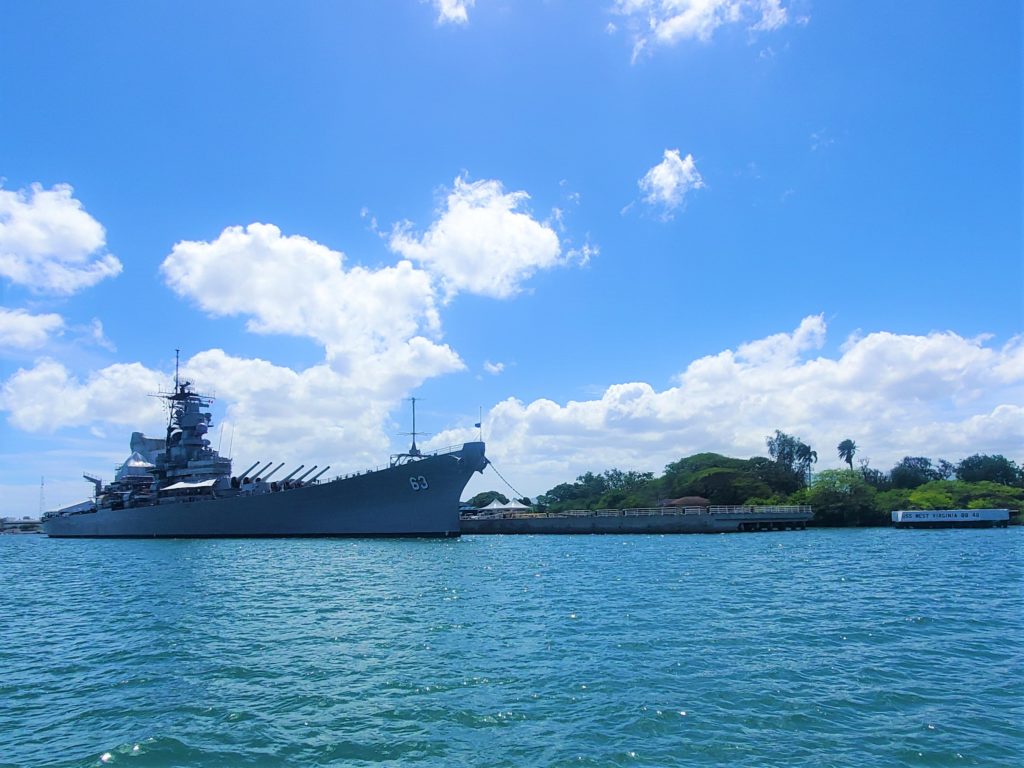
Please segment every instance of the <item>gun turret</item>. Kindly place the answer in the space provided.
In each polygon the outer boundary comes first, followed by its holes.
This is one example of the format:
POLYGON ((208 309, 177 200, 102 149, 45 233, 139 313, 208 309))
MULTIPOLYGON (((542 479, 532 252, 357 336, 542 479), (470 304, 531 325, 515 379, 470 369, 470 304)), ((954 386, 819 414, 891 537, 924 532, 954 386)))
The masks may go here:
POLYGON ((272 465, 272 460, 255 472, 255 479, 258 481, 262 479, 261 476, 266 469, 272 465))
POLYGON ((264 481, 269 481, 270 477, 271 477, 279 470, 284 466, 284 462, 282 462, 263 478, 264 481))
POLYGON ((257 461, 252 465, 244 472, 240 473, 239 477, 243 483, 247 479, 248 473, 260 463, 257 461))
POLYGON ((304 464, 301 464, 294 470, 288 475, 279 482, 282 484, 287 483, 292 477, 304 467, 304 464))
POLYGON ((313 483, 330 468, 329 464, 309 480, 309 483, 313 483))
POLYGON ((314 466, 308 470, 302 475, 295 480, 295 483, 301 483, 305 478, 307 476, 317 468, 317 465, 314 466))

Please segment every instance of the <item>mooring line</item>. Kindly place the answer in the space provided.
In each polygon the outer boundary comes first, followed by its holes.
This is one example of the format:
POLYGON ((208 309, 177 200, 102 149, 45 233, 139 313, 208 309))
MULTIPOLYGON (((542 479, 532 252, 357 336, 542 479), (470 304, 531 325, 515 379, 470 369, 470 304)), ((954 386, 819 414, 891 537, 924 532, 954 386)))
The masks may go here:
POLYGON ((488 462, 489 465, 503 482, 511 489, 516 496, 517 499, 527 498, 511 485, 497 469, 493 461, 489 459, 488 462))

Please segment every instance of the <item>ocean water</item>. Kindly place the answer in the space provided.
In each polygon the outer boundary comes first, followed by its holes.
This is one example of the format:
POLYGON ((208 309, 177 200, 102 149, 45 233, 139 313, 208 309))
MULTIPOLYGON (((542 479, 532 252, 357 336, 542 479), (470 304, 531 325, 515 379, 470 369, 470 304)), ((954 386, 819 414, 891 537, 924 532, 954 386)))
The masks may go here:
POLYGON ((1024 529, 973 531, 824 530, 708 536, 478 536, 449 541, 353 540, 74 541, 0 536, 0 765, 7 766, 815 766, 1024 766, 1024 529))

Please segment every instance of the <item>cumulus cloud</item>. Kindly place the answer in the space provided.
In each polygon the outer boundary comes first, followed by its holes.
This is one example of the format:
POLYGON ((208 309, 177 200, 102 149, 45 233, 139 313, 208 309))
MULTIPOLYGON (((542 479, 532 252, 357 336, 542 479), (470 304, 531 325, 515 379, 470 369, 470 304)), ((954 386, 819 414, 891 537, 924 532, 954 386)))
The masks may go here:
POLYGON ((440 324, 430 275, 404 259, 394 266, 374 270, 347 265, 343 254, 302 236, 284 236, 275 225, 255 223, 245 227, 228 227, 214 241, 185 241, 177 243, 160 267, 169 286, 181 296, 190 298, 211 315, 247 315, 247 328, 256 333, 280 333, 309 337, 324 345, 331 365, 350 375, 385 374, 387 378, 405 376, 409 365, 415 366, 411 379, 462 369, 462 362, 451 348, 425 338, 439 334, 440 324))
POLYGON ((616 0, 614 11, 624 17, 634 32, 633 61, 652 42, 658 45, 672 45, 684 40, 710 41, 719 28, 729 25, 744 25, 752 33, 776 30, 789 22, 788 12, 780 0, 616 0))
POLYGON ((63 318, 57 314, 32 314, 22 309, 10 310, 0 306, 0 348, 4 347, 25 350, 37 349, 43 346, 51 336, 63 330, 65 324, 63 318))
MULTIPOLYGON (((827 325, 820 315, 805 318, 793 332, 768 336, 688 363, 673 386, 661 391, 642 381, 611 385, 599 399, 558 403, 544 399, 526 403, 511 398, 496 405, 486 417, 491 443, 488 450, 501 468, 524 492, 536 494, 587 471, 614 467, 660 472, 666 463, 699 451, 715 451, 735 456, 765 455, 764 437, 777 428, 805 439, 820 453, 821 466, 840 465, 833 448, 844 438, 854 439, 874 467, 887 468, 907 454, 955 460, 975 452, 999 453, 1022 460, 1020 437, 1024 427, 1024 338, 1016 337, 1000 347, 989 346, 986 339, 966 339, 952 332, 911 335, 877 332, 851 339, 836 356, 819 354, 826 340, 827 325)), ((436 436, 439 445, 470 438, 473 430, 455 430, 436 436)))
POLYGON ((105 251, 105 231, 101 224, 84 210, 81 202, 73 197, 73 187, 61 183, 48 190, 34 183, 28 190, 11 191, 0 188, 0 276, 34 291, 69 295, 120 273, 123 267, 118 259, 105 251))
POLYGON ((485 361, 483 365, 485 371, 490 374, 497 375, 503 372, 505 368, 505 364, 500 362, 493 363, 489 361, 485 361))
MULTIPOLYGON (((224 409, 222 422, 229 436, 221 447, 243 461, 267 460, 330 463, 338 473, 362 469, 381 464, 389 446, 388 415, 397 397, 411 382, 387 381, 383 392, 372 382, 343 375, 324 362, 299 371, 264 360, 231 356, 218 348, 199 353, 182 363, 181 376, 193 382, 199 392, 214 393, 224 409)), ((108 425, 121 428, 125 453, 130 430, 142 430, 160 437, 167 418, 159 399, 147 396, 168 388, 174 373, 151 369, 137 363, 110 365, 80 380, 59 362, 44 358, 31 368, 18 369, 0 388, 0 409, 6 410, 11 425, 29 432, 50 432, 69 427, 89 427, 103 431, 108 425)))
POLYGON ((436 221, 421 236, 413 233, 409 224, 396 227, 390 242, 391 248, 402 256, 416 261, 440 277, 449 298, 460 291, 498 298, 507 298, 519 292, 524 281, 539 270, 566 264, 572 257, 563 254, 558 236, 552 227, 535 219, 524 209, 529 196, 525 191, 505 192, 500 181, 492 180, 470 182, 463 178, 456 178, 436 221))
POLYGON ((662 218, 671 219, 674 212, 684 205, 686 195, 693 190, 704 188, 704 183, 691 153, 682 158, 678 149, 666 149, 661 162, 648 170, 638 183, 645 203, 662 210, 662 218))
POLYGON ((438 12, 437 23, 442 24, 450 23, 455 24, 464 24, 468 23, 468 9, 472 8, 475 4, 475 0, 434 0, 433 4, 438 12))
MULTIPOLYGON (((401 397, 429 378, 465 368, 452 348, 436 340, 440 332, 433 276, 405 259, 393 266, 373 270, 347 263, 345 255, 307 238, 285 235, 272 224, 255 224, 228 228, 213 240, 177 242, 162 264, 161 271, 170 288, 212 315, 242 316, 252 332, 304 336, 324 345, 324 362, 298 371, 260 359, 235 357, 219 349, 206 350, 185 361, 181 371, 201 389, 213 389, 225 408, 224 421, 230 427, 235 456, 258 458, 264 454, 282 461, 331 460, 339 473, 379 464, 390 442, 389 414, 401 397)), ((171 374, 134 363, 111 365, 80 379, 59 362, 44 358, 31 367, 17 370, 2 386, 0 404, 12 426, 32 433, 79 427, 104 430, 107 425, 160 432, 163 416, 159 401, 145 396, 167 386, 171 374)), ((105 339, 98 322, 92 329, 95 340, 105 339)))
POLYGON ((183 370, 196 383, 216 387, 217 396, 227 404, 224 420, 232 437, 234 456, 252 461, 262 456, 279 461, 330 463, 338 473, 363 469, 383 463, 390 440, 385 428, 388 423, 388 413, 399 396, 420 382, 387 380, 383 390, 378 390, 374 381, 343 375, 327 364, 318 364, 302 370, 295 370, 263 360, 235 357, 217 348, 199 353, 188 360, 183 370))
POLYGON ((91 374, 84 381, 73 376, 63 364, 45 357, 29 369, 20 369, 7 380, 0 391, 0 409, 7 411, 10 423, 17 428, 31 432, 51 432, 63 427, 86 426, 105 423, 138 428, 155 428, 160 424, 162 411, 159 401, 146 396, 155 392, 169 379, 137 363, 112 365, 91 374))

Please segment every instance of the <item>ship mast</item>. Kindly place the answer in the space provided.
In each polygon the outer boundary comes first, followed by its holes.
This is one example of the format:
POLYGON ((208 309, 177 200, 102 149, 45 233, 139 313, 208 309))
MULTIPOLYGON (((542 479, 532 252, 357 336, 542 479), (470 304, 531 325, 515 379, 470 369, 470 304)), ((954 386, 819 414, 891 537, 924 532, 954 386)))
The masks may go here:
POLYGON ((412 432, 398 433, 402 435, 408 435, 412 437, 412 443, 410 449, 405 453, 396 454, 392 456, 392 465, 402 462, 403 459, 408 460, 416 459, 423 456, 422 452, 418 447, 416 443, 416 438, 429 435, 429 433, 418 432, 416 428, 416 402, 423 398, 411 397, 407 399, 412 403, 412 432))
POLYGON ((417 398, 413 396, 409 398, 412 406, 412 433, 405 433, 412 436, 412 444, 408 454, 411 456, 419 456, 421 453, 416 444, 416 438, 417 434, 416 427, 416 404, 417 398))
MULTIPOLYGON (((170 454, 170 447, 174 410, 173 401, 169 397, 168 414, 168 421, 166 430, 165 447, 165 455, 169 460, 170 454)), ((179 366, 180 348, 175 348, 175 368, 174 391, 174 395, 179 394, 179 366)))

